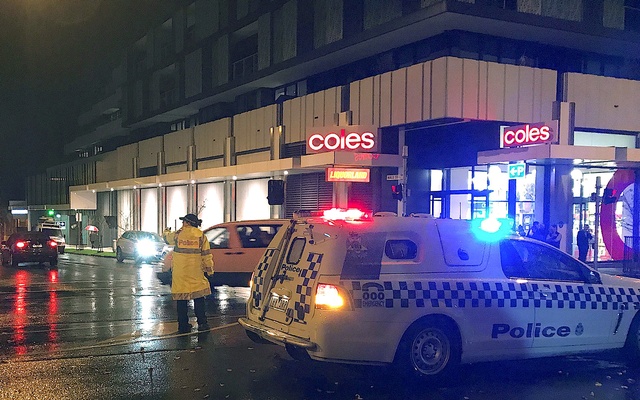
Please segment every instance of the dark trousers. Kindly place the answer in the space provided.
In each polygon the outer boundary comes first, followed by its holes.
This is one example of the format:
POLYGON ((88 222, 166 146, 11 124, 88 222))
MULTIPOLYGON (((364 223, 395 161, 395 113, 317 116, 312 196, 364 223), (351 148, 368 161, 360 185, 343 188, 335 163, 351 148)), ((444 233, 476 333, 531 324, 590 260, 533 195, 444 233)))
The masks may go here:
POLYGON ((579 252, 578 259, 583 262, 586 262, 586 258, 588 253, 588 246, 583 246, 585 247, 579 246, 578 248, 579 252))
MULTIPOLYGON (((207 324, 205 301, 205 297, 201 297, 193 300, 195 313, 197 320, 198 326, 202 326, 207 324)), ((188 319, 188 300, 177 300, 177 304, 178 324, 179 328, 185 328, 189 326, 188 319)))

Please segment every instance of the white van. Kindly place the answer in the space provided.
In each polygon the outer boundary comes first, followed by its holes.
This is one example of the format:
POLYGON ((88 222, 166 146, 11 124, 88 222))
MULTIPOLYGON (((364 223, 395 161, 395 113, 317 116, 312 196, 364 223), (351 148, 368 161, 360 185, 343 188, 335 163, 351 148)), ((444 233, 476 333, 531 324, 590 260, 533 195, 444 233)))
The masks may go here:
POLYGON ((53 222, 42 222, 37 225, 37 230, 46 234, 53 240, 57 243, 58 252, 63 255, 66 245, 66 239, 62 229, 57 223, 53 222))
POLYGON ((245 317, 238 320, 253 340, 281 344, 293 358, 361 364, 395 364, 402 372, 422 378, 430 378, 445 374, 458 364, 492 360, 551 356, 627 347, 627 353, 636 358, 640 355, 640 281, 600 273, 552 246, 511 234, 510 228, 495 220, 472 221, 390 216, 366 218, 351 209, 350 213, 333 210, 321 216, 295 218, 278 232, 254 273, 245 317))

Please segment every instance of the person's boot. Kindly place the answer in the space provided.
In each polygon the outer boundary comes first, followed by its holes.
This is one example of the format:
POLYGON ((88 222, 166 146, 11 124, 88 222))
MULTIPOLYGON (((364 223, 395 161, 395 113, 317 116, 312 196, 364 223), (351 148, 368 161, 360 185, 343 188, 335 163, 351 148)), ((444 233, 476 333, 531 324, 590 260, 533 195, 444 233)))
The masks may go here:
POLYGON ((187 323, 186 325, 179 325, 178 329, 178 333, 182 334, 191 332, 192 326, 192 325, 187 323))

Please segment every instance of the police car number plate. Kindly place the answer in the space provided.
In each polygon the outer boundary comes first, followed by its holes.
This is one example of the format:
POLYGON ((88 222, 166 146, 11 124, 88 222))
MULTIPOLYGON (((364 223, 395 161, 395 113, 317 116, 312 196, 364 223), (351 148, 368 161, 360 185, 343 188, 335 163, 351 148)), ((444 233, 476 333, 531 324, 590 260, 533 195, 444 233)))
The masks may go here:
POLYGON ((289 298, 280 296, 273 294, 270 300, 269 307, 276 310, 281 311, 286 311, 288 304, 289 298))

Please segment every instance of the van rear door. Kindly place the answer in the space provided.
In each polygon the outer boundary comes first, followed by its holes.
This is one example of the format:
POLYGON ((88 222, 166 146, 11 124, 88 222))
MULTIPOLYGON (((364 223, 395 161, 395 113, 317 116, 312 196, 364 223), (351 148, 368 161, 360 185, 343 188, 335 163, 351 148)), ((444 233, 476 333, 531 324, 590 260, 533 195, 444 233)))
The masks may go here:
MULTIPOLYGON (((296 231, 295 222, 288 228, 280 242, 282 247, 267 250, 263 260, 254 274, 254 285, 250 307, 259 313, 260 318, 275 321, 285 325, 289 325, 294 322, 304 323, 311 312, 312 293, 319 271, 323 255, 308 250, 307 238, 296 231)), ((279 241, 277 236, 274 243, 279 241)))

